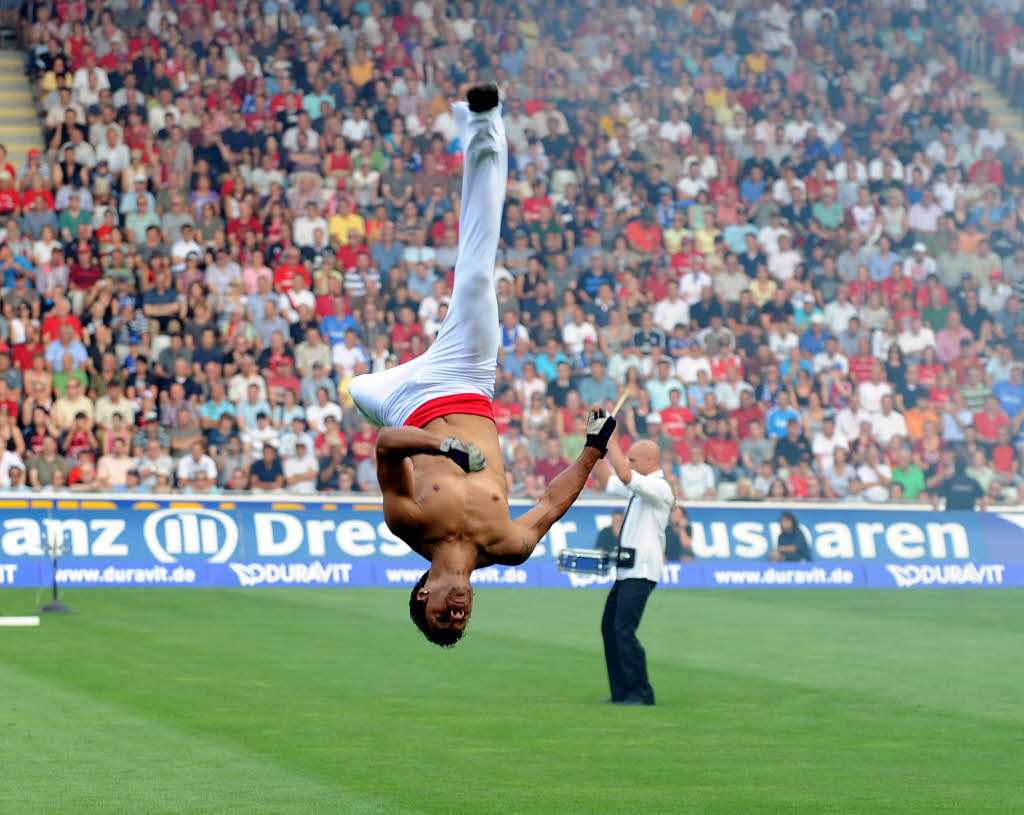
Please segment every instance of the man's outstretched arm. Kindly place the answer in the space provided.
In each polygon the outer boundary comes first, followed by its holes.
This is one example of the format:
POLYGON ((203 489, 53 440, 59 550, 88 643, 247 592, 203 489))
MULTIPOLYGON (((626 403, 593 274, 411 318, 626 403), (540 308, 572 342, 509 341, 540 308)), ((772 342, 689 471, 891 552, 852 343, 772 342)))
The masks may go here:
POLYGON ((591 472, 607 451, 608 441, 615 427, 615 419, 609 416, 602 410, 596 408, 590 415, 586 445, 578 458, 553 480, 536 506, 510 524, 510 534, 489 552, 498 562, 515 564, 523 562, 530 557, 539 541, 556 521, 560 519, 575 501, 586 484, 591 472))
POLYGON ((602 456, 595 448, 585 447, 579 457, 552 481, 536 506, 511 523, 509 535, 496 546, 489 550, 489 554, 498 562, 512 564, 522 563, 530 557, 539 541, 556 521, 560 519, 575 501, 585 486, 592 470, 602 456))

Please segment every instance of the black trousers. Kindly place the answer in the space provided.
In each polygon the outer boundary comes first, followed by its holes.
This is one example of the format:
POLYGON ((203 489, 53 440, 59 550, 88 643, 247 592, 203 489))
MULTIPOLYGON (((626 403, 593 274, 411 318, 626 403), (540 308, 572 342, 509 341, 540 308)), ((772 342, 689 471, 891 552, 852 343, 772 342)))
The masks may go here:
POLYGON ((654 694, 648 679, 644 649, 635 635, 649 596, 656 586, 654 581, 632 578, 616 581, 607 597, 601 627, 612 701, 637 701, 649 704, 654 704, 654 694))

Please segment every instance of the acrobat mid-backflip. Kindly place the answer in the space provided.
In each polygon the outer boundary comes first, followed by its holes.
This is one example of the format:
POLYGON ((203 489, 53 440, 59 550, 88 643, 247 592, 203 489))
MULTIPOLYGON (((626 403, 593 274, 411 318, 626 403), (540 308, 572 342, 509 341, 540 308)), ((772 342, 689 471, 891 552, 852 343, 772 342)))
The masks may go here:
POLYGON ((453 646, 462 636, 473 609, 472 571, 493 564, 520 564, 530 557, 539 540, 576 500, 595 464, 604 454, 616 420, 596 407, 588 422, 586 446, 580 456, 550 484, 539 503, 519 518, 510 519, 505 477, 492 408, 499 335, 498 309, 493 277, 507 177, 507 144, 495 85, 474 86, 454 109, 464 160, 458 256, 449 311, 433 344, 422 356, 386 371, 356 377, 350 384, 350 394, 362 415, 382 429, 376 442, 376 459, 385 519, 391 531, 432 564, 410 592, 410 616, 430 641, 442 646, 453 646))

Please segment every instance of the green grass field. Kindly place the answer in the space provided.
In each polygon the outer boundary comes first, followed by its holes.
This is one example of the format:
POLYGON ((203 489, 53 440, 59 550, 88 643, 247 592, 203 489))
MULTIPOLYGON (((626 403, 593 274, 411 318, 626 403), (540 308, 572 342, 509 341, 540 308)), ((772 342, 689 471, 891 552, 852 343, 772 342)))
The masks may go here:
MULTIPOLYGON (((47 619, 39 629, 0 629, 0 814, 71 813, 643 813, 1022 813, 1024 801, 1024 591, 662 591, 654 593, 641 631, 659 704, 653 708, 615 708, 598 702, 607 693, 598 629, 603 591, 481 589, 467 639, 450 653, 428 646, 405 616, 407 592, 384 590, 93 590, 68 592, 67 600, 81 615, 47 619)), ((31 611, 35 592, 0 592, 0 610, 11 615, 31 611)))

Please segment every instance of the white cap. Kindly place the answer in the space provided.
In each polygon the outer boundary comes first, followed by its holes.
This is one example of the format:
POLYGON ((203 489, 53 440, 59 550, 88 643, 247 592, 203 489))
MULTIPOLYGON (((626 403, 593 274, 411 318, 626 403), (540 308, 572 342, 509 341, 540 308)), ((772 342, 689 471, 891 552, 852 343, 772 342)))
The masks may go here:
POLYGON ((924 243, 920 242, 916 242, 913 246, 913 252, 926 252, 926 247, 924 243))

